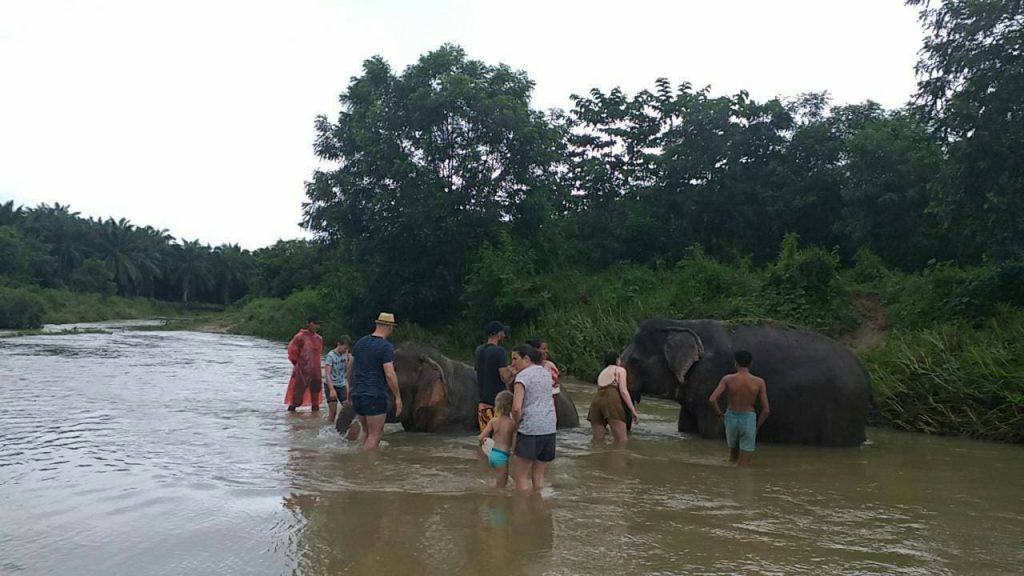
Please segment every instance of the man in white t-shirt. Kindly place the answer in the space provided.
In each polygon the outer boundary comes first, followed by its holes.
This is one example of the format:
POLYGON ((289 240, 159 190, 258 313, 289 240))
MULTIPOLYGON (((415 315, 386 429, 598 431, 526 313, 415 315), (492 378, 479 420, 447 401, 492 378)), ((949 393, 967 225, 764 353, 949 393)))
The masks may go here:
POLYGON ((535 491, 543 488, 547 465, 555 458, 556 446, 556 417, 552 394, 553 381, 549 370, 542 365, 540 353, 531 346, 524 344, 516 347, 512 354, 512 363, 516 371, 514 382, 513 418, 517 424, 517 435, 512 464, 512 472, 517 490, 528 490, 528 476, 535 491))

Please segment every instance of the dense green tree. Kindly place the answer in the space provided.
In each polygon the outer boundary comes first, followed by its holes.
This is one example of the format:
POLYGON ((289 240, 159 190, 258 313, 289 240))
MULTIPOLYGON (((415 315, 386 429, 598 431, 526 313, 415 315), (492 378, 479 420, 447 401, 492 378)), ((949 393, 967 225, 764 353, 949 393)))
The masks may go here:
POLYGON ((252 285, 253 291, 262 295, 283 298, 294 292, 320 284, 326 271, 339 265, 338 259, 324 252, 323 248, 319 243, 306 240, 280 240, 273 245, 256 250, 253 254, 255 270, 252 285))
POLYGON ((347 266, 356 270, 362 300, 352 319, 364 320, 385 308, 429 322, 447 318, 453 312, 471 256, 484 243, 497 241, 500 228, 509 224, 518 236, 532 238, 546 215, 549 201, 536 197, 552 194, 551 166, 557 159, 558 135, 541 114, 528 108, 533 84, 525 73, 468 59, 461 47, 443 46, 396 75, 381 57, 365 61, 362 76, 353 79, 341 99, 343 109, 335 123, 318 117, 316 154, 334 166, 316 172, 307 187, 305 226, 330 242, 346 245, 347 266))
POLYGON ((927 33, 917 70, 920 80, 916 99, 946 145, 950 161, 945 166, 943 182, 933 208, 941 217, 947 234, 960 239, 956 244, 959 260, 971 260, 982 254, 1002 257, 1020 253, 1024 248, 1024 167, 1021 160, 1024 140, 1024 0, 908 0, 906 4, 922 7, 920 19, 927 33))

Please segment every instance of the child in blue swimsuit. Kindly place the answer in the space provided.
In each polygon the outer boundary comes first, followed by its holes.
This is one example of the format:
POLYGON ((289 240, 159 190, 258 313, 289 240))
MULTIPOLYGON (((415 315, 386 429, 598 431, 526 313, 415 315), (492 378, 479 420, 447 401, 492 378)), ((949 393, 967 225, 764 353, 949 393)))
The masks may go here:
POLYGON ((513 394, 508 391, 502 391, 496 397, 494 410, 495 414, 478 437, 478 442, 483 446, 488 439, 492 438, 493 444, 488 453, 489 464, 495 471, 495 486, 502 489, 507 485, 509 459, 516 426, 511 417, 513 394))

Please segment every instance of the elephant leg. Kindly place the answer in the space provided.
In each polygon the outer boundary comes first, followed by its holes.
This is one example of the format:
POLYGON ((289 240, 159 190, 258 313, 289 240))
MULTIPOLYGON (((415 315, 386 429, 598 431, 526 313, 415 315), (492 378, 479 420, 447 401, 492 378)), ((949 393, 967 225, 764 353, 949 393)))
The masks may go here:
POLYGON ((699 433, 699 428, 697 419, 693 413, 684 406, 681 405, 678 420, 678 432, 683 433, 699 433))

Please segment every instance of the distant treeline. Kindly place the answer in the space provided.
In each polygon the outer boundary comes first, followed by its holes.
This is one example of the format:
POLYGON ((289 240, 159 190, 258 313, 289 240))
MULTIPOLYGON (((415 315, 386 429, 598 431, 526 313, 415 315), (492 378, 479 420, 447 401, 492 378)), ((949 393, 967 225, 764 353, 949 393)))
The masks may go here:
POLYGON ((147 226, 137 226, 125 220, 83 218, 69 206, 57 204, 24 208, 9 201, 0 206, 0 287, 35 286, 106 295, 135 296, 187 304, 201 303, 228 305, 251 293, 267 296, 284 297, 296 290, 320 282, 322 265, 316 244, 303 240, 280 241, 272 246, 251 252, 231 243, 213 247, 194 240, 177 240, 166 231, 147 226))

